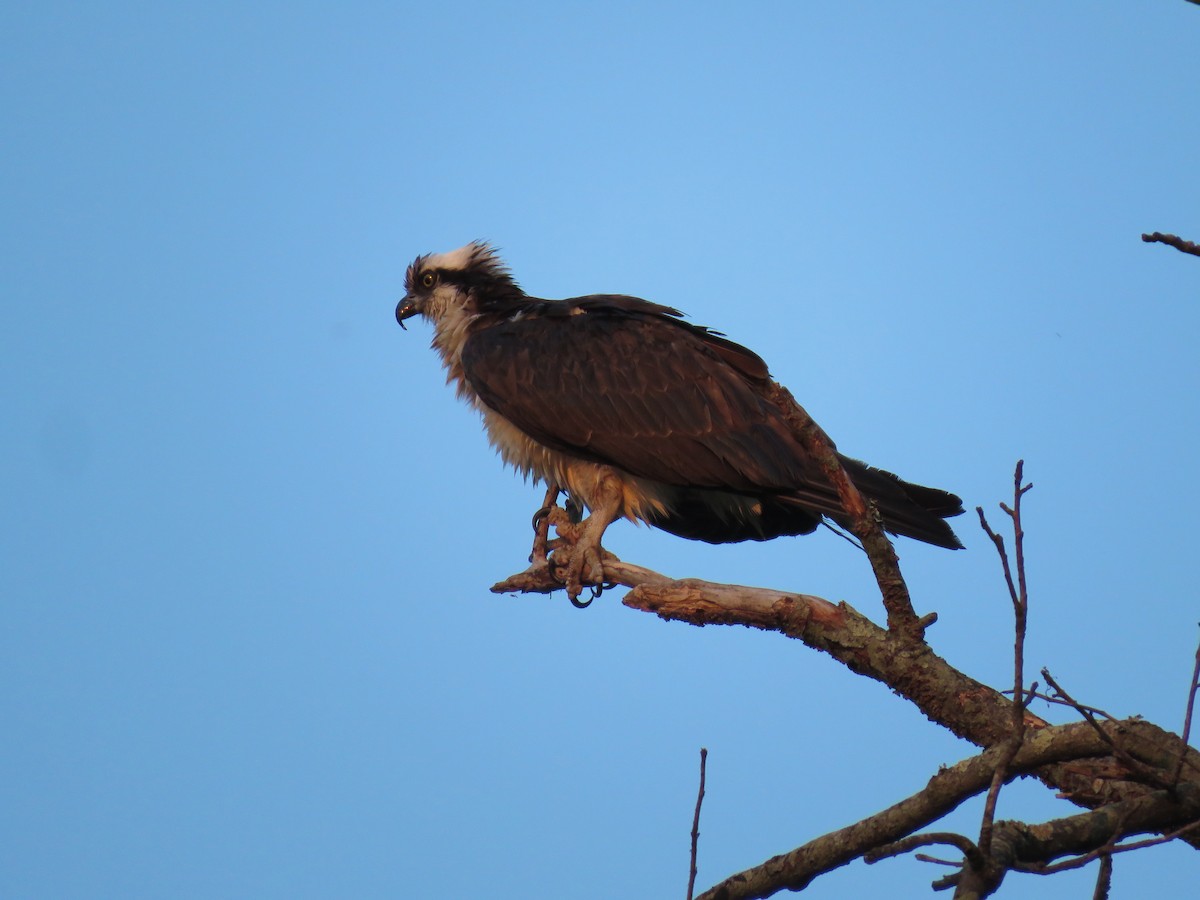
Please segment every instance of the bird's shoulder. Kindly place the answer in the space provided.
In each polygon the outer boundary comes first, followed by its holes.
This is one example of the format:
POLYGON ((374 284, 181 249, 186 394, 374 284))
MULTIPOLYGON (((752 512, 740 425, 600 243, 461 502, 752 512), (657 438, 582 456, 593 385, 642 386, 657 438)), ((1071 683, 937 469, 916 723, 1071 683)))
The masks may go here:
POLYGON ((531 299, 519 309, 479 320, 471 331, 464 352, 467 357, 490 356, 505 347, 518 347, 547 359, 561 353, 655 352, 677 358, 695 354, 724 363, 752 381, 764 381, 769 378, 768 367, 760 356, 715 330, 688 322, 677 309, 628 295, 597 294, 559 300, 531 299))

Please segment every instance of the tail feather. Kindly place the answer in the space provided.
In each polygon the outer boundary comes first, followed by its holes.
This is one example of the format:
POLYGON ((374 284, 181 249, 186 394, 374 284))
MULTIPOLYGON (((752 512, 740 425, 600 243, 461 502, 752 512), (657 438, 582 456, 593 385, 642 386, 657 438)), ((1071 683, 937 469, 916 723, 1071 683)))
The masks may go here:
MULTIPOLYGON (((700 488, 670 488, 670 496, 662 511, 651 511, 643 517, 647 523, 684 538, 712 543, 732 543, 750 540, 763 541, 786 535, 799 535, 813 532, 826 516, 845 529, 853 530, 833 485, 823 479, 785 493, 746 494, 700 488)), ((950 549, 962 549, 961 542, 944 519, 963 513, 961 499, 949 492, 906 482, 896 475, 847 457, 841 457, 842 465, 865 498, 876 505, 887 531, 950 549)))
MULTIPOLYGON (((964 546, 944 519, 964 513, 960 497, 946 491, 906 482, 892 473, 847 457, 841 457, 843 466, 856 486, 866 499, 875 502, 887 531, 950 549, 960 549, 964 546)), ((830 516, 842 526, 847 525, 844 514, 830 516)))

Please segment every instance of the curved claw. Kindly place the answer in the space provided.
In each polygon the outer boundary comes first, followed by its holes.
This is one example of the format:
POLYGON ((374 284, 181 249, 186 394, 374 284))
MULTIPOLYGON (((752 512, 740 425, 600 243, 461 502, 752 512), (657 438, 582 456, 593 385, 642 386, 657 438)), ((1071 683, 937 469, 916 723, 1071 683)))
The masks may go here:
POLYGON ((554 507, 550 506, 543 506, 534 513, 532 519, 532 528, 536 533, 539 529, 542 521, 550 515, 554 507))
POLYGON ((580 600, 577 596, 571 596, 568 591, 568 598, 573 606, 578 609, 584 609, 590 606, 595 599, 600 595, 600 592, 593 589, 591 597, 585 601, 580 600))

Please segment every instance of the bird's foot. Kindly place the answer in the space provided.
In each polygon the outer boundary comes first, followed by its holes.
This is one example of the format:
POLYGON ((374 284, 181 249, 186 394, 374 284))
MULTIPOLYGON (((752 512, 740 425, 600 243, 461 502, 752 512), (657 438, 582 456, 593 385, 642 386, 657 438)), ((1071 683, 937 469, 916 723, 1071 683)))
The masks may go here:
POLYGON ((605 586, 603 567, 605 561, 619 561, 617 557, 600 547, 599 537, 586 521, 580 522, 580 507, 568 501, 564 507, 548 506, 539 509, 534 516, 535 539, 530 557, 530 566, 525 573, 543 578, 548 576, 566 587, 568 598, 575 607, 585 607, 602 592, 605 586), (591 589, 592 597, 585 601, 579 600, 585 586, 591 589), (549 528, 555 529, 556 537, 549 538, 549 528))
POLYGON ((603 565, 605 561, 619 561, 615 556, 597 545, 596 547, 576 547, 567 562, 564 572, 560 575, 565 585, 569 601, 577 608, 585 608, 603 593, 604 589, 613 585, 605 581, 603 565), (579 599, 584 587, 590 588, 590 597, 586 600, 579 599))
POLYGON ((604 562, 609 561, 619 561, 617 557, 607 551, 600 545, 599 536, 592 533, 585 523, 566 522, 555 526, 559 537, 554 540, 551 561, 554 575, 565 585, 569 601, 576 607, 583 608, 602 593, 607 584, 604 578, 604 562), (592 596, 584 602, 579 599, 585 586, 590 588, 592 596))

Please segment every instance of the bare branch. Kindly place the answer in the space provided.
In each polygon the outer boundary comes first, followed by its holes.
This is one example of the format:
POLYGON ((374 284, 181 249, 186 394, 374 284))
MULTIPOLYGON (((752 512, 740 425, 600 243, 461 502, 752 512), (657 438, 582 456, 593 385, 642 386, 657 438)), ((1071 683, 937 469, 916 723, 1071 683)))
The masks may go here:
POLYGON ((922 853, 915 853, 913 858, 919 861, 957 868, 961 867, 961 860, 957 861, 949 860, 922 853))
POLYGON ((974 843, 964 836, 949 832, 934 832, 914 835, 895 842, 883 845, 873 849, 864 854, 864 861, 869 864, 909 852, 917 848, 942 844, 956 847, 962 852, 966 861, 973 866, 982 866, 984 861, 979 849, 974 843))
MULTIPOLYGON (((854 672, 879 681, 915 704, 928 718, 980 746, 993 746, 1010 736, 1011 701, 998 692, 955 669, 926 646, 912 644, 879 627, 846 603, 834 604, 819 597, 776 590, 717 584, 694 579, 670 581, 653 572, 648 580, 622 598, 626 606, 657 614, 662 618, 700 626, 712 624, 741 625, 779 632, 839 660, 854 672)), ((1113 783, 1111 767, 1097 766, 1039 772, 1039 777, 1081 805, 1090 806, 1129 796, 1132 786, 1113 783)), ((1181 745, 1178 738, 1145 721, 1122 724, 1126 750, 1149 766, 1173 772, 1181 745)), ((1025 709, 1026 727, 1043 728, 1047 723, 1025 709)), ((1200 754, 1188 749, 1189 765, 1200 765, 1200 754)), ((617 580, 617 572, 606 565, 605 577, 617 580)))
MULTIPOLYGON (((1004 748, 999 746, 939 771, 921 791, 862 821, 822 836, 795 849, 728 878, 701 895, 700 900, 742 900, 766 897, 782 889, 800 890, 818 876, 846 864, 885 842, 898 841, 942 817, 965 801, 987 789, 1004 748)), ((1084 722, 1050 727, 1031 732, 1008 768, 1009 779, 1050 765, 1091 758, 1105 750, 1106 745, 1084 722)))
MULTIPOLYGON (((1142 240, 1149 243, 1158 242, 1171 246, 1184 253, 1200 256, 1200 244, 1185 240, 1175 235, 1156 232, 1149 234, 1142 233, 1142 240)), ((1189 2, 1200 2, 1200 0, 1189 0, 1189 2)))
POLYGON ((695 809, 691 836, 690 873, 687 892, 687 900, 693 900, 694 885, 697 873, 697 856, 699 832, 699 822, 702 803, 705 791, 705 779, 707 748, 700 748, 700 773, 698 794, 695 809))
POLYGON ((1170 788, 1174 783, 1162 773, 1134 758, 1114 741, 1098 723, 1089 709, 1077 703, 1053 677, 1047 668, 1042 668, 1042 675, 1053 690, 1083 717, 1088 724, 1106 741, 1115 757, 1134 775, 1146 783, 1161 788, 1170 788))
POLYGON ((1185 748, 1181 751, 1171 784, 1178 783, 1186 758, 1186 748, 1189 741, 1194 707, 1198 688, 1200 688, 1200 644, 1196 652, 1182 734, 1182 742, 1185 748))
MULTIPOLYGON (((604 561, 604 582, 635 587, 624 599, 625 605, 691 624, 738 624, 781 632, 833 656, 854 671, 885 683, 949 730, 991 750, 977 759, 985 759, 984 784, 992 779, 1010 736, 1015 703, 948 665, 921 641, 915 642, 900 629, 883 630, 845 603, 835 604, 815 596, 766 589, 714 584, 692 579, 674 582, 664 575, 611 558, 604 561)), ((1120 734, 1121 752, 1153 769, 1169 773, 1177 767, 1180 752, 1186 754, 1189 772, 1200 771, 1200 755, 1152 724, 1139 721, 1071 725, 1095 744, 1086 753, 1039 764, 1033 773, 1070 800, 1088 808, 1148 796, 1149 789, 1128 780, 1129 766, 1114 764, 1115 737, 1120 734)), ((732 877, 704 894, 705 898, 765 897, 778 890, 810 881, 823 871, 843 864, 881 841, 880 823, 874 816, 732 877)), ((1053 737, 1059 731, 1022 707, 1021 720, 1031 732, 1001 780, 1023 771, 1022 754, 1043 735, 1053 737)), ((885 840, 898 840, 933 820, 912 822, 903 817, 888 824, 885 840)), ((997 839, 1011 843, 1015 838, 1009 823, 999 823, 992 850, 993 869, 1004 859, 1018 860, 1016 853, 998 854, 997 839)), ((939 798, 909 798, 916 805, 962 801, 939 798)), ((531 576, 526 571, 496 589, 528 589, 512 582, 531 576)), ((540 586, 548 592, 562 585, 552 575, 540 586)), ((1013 684, 1024 706, 1033 692, 1013 684)), ((1196 832, 1180 832, 1181 839, 1200 845, 1196 832)), ((1012 587, 1020 598, 1019 575, 1012 587)))
MULTIPOLYGON (((1066 706, 1078 711, 1085 710, 1093 714, 1109 720, 1117 719, 1113 715, 1099 708, 1065 700, 1060 696, 1054 696, 1038 691, 1032 687, 1024 692, 1027 698, 1042 700, 1051 704, 1066 706)), ((1012 693, 1006 690, 1002 693, 1007 694, 1012 693)))
POLYGON ((1112 871, 1113 866, 1111 853, 1103 853, 1100 858, 1100 864, 1093 896, 1093 900, 1108 900, 1111 883, 1112 871))
POLYGON ((963 870, 935 882, 935 889, 956 885, 955 898, 985 898, 996 891, 1009 871, 1048 875, 1081 867, 1099 858, 1103 861, 1095 896, 1106 896, 1111 875, 1111 855, 1139 849, 1184 836, 1200 827, 1200 785, 1189 784, 1178 792, 1166 790, 1085 813, 1032 826, 1019 822, 1002 822, 997 825, 992 854, 985 860, 979 859, 981 851, 961 836, 942 834, 916 835, 868 854, 867 862, 933 843, 950 843, 964 850, 963 870), (1182 820, 1183 825, 1161 836, 1146 840, 1119 844, 1120 837, 1162 829, 1166 823, 1177 823, 1182 820), (1060 857, 1071 854, 1071 858, 1054 862, 1060 857))
POLYGON ((1023 670, 1028 606, 1028 598, 1024 556, 1024 534, 1021 518, 1021 500, 1032 486, 1023 484, 1023 460, 1017 460, 1014 473, 1014 499, 1012 508, 1001 505, 1012 521, 1017 572, 1017 587, 1014 582, 1003 540, 991 530, 981 507, 977 511, 984 531, 991 537, 999 555, 1014 610, 1014 658, 1013 702, 1011 710, 1011 733, 991 782, 983 811, 979 839, 980 854, 985 858, 990 856, 995 810, 1001 786, 1006 783, 1008 767, 1023 742, 1025 731, 1025 711, 1029 698, 1025 695, 1023 670))
MULTIPOLYGON (((1189 783, 1174 791, 1163 790, 1135 799, 1112 804, 1097 810, 1032 826, 1013 821, 998 823, 991 856, 983 866, 963 867, 955 897, 984 898, 997 890, 1008 870, 1047 875, 1082 866, 1098 858, 1160 842, 1166 838, 1155 838, 1148 842, 1117 845, 1122 836, 1164 829, 1184 823, 1169 836, 1181 837, 1200 826, 1200 785, 1189 783), (1053 862, 1061 856, 1083 854, 1061 862, 1053 862)), ((943 881, 953 881, 953 875, 943 881)))
POLYGON ((1023 484, 1023 460, 1018 460, 1014 470, 1012 507, 1000 503, 1001 509, 1012 519, 1017 575, 1015 584, 1003 538, 992 530, 981 507, 976 507, 981 526, 996 548, 1014 611, 1013 697, 1010 713, 1010 735, 1000 746, 1000 756, 987 793, 980 827, 977 854, 965 856, 963 870, 957 880, 952 875, 938 883, 940 887, 955 883, 955 898, 985 898, 995 890, 1003 879, 1005 870, 993 864, 993 846, 995 810, 1001 788, 1009 779, 1009 766, 1022 746, 1026 731, 1025 713, 1029 698, 1025 691, 1023 673, 1028 601, 1024 559, 1024 534, 1021 518, 1022 497, 1033 486, 1023 484))
POLYGON ((1022 726, 1018 733, 1000 745, 1002 752, 988 789, 981 821, 979 845, 983 858, 990 854, 996 804, 1001 787, 1008 781, 1009 769, 1012 761, 1019 749, 1024 735, 1024 729, 1022 726))
MULTIPOLYGON (((880 681, 917 705, 927 716, 962 737, 984 746, 1000 745, 1010 734, 1011 701, 953 668, 923 644, 915 645, 879 627, 845 603, 835 604, 818 597, 767 589, 715 584, 693 579, 670 581, 653 572, 652 578, 625 595, 624 605, 695 625, 736 624, 779 632, 833 656, 855 672, 880 681)), ((839 831, 736 875, 702 895, 706 899, 762 897, 851 860, 879 841, 874 827, 867 827, 873 838, 858 846, 839 831), (812 856, 838 860, 812 873, 812 856)), ((1107 742, 1096 736, 1096 751, 1066 762, 1056 761, 1040 765, 1033 774, 1074 802, 1089 807, 1146 794, 1147 788, 1126 780, 1126 767, 1113 768, 1107 742)), ((1126 752, 1145 764, 1168 772, 1175 766, 1181 747, 1179 739, 1144 721, 1108 722, 1098 726, 1121 736, 1126 752)), ((1017 766, 1030 744, 1054 729, 1025 709, 1026 726, 1033 729, 1013 764, 1017 766)), ((993 749, 984 778, 991 780, 1001 746, 993 749)), ((1183 747, 1194 766, 1200 755, 1183 747)), ((1092 726, 1079 722, 1080 730, 1092 732, 1092 726)), ((895 840, 911 832, 897 831, 895 840)))
POLYGON ((1102 860, 1117 853, 1130 852, 1166 843, 1176 839, 1185 837, 1190 833, 1200 829, 1200 821, 1195 820, 1155 837, 1121 844, 1117 842, 1123 833, 1131 833, 1127 824, 1122 820, 1113 835, 1106 843, 1086 853, 1068 859, 1053 863, 1036 862, 1032 863, 1020 862, 1013 865, 1014 870, 1041 875, 1050 875, 1083 867, 1098 858, 1102 860))
MULTIPOLYGON (((555 575, 548 567, 535 565, 521 572, 514 574, 490 587, 492 593, 542 593, 547 594, 564 589, 564 582, 555 575)), ((611 556, 603 561, 604 579, 608 584, 634 587, 644 584, 662 584, 673 583, 669 577, 643 567, 621 561, 611 556)))
POLYGON ((976 507, 981 526, 995 546, 1001 562, 1003 571, 1012 602, 1015 608, 1019 602, 1019 595, 1013 579, 1003 537, 994 532, 987 520, 982 507, 976 507))
MULTIPOLYGON (((1197 826, 1200 815, 1200 785, 1186 782, 1173 790, 1159 790, 1138 798, 1115 803, 1093 811, 1033 826, 1012 822, 1001 823, 1013 833, 1017 859, 1023 863, 1048 862, 1066 854, 1120 852, 1121 846, 1115 845, 1115 840, 1122 836, 1174 828, 1173 837, 1182 836, 1197 826)), ((1161 843, 1165 838, 1152 838, 1152 843, 1161 843)), ((1048 873, 1052 870, 1048 866, 1041 871, 1048 873)))

